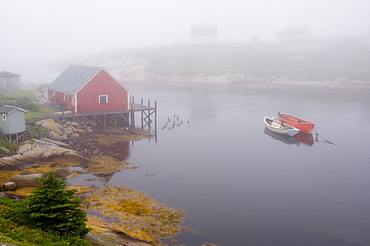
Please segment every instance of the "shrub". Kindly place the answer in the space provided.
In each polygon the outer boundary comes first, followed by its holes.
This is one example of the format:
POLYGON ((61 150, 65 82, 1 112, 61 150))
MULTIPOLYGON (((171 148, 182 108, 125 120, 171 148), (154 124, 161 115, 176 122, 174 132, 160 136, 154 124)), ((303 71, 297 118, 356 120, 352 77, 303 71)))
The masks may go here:
POLYGON ((3 243, 11 243, 12 245, 27 246, 47 245, 50 246, 65 246, 69 245, 82 246, 92 246, 93 244, 86 240, 81 238, 75 237, 64 238, 44 232, 36 228, 31 227, 20 223, 21 214, 19 212, 19 203, 18 203, 6 198, 0 198, 0 241, 1 241, 0 245, 3 245, 3 243))
POLYGON ((35 189, 32 193, 23 203, 20 207, 20 211, 22 215, 22 221, 37 228, 61 236, 83 236, 91 230, 86 227, 85 221, 87 221, 86 212, 80 209, 82 203, 80 198, 72 198, 77 191, 74 189, 70 190, 66 190, 67 182, 65 178, 57 178, 54 172, 49 172, 45 178, 37 178, 37 180, 43 183, 43 185, 35 189))
POLYGON ((48 134, 48 130, 45 128, 41 126, 26 126, 27 130, 31 135, 34 138, 46 137, 48 134))
POLYGON ((29 102, 23 105, 23 109, 34 112, 38 112, 39 110, 39 106, 38 104, 31 102, 29 102))
POLYGON ((18 145, 17 144, 13 142, 14 143, 9 143, 7 140, 2 137, 0 137, 0 146, 10 150, 13 151, 17 150, 18 149, 18 145))

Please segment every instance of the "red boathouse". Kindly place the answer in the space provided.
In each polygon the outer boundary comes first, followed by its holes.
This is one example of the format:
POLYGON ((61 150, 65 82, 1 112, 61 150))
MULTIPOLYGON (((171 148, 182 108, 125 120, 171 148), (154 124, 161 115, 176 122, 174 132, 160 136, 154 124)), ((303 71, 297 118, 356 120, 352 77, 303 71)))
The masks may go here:
POLYGON ((69 111, 75 113, 84 113, 123 110, 129 110, 129 90, 117 80, 102 67, 75 65, 71 65, 60 75, 56 78, 48 88, 48 95, 50 106, 65 111, 69 111))

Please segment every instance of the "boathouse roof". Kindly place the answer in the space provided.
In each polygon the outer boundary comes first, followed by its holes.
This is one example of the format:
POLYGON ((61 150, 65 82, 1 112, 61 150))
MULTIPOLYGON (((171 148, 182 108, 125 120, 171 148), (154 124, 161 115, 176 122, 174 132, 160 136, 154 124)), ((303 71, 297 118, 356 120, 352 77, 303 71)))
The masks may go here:
POLYGON ((93 78, 99 71, 103 69, 102 67, 89 66, 79 65, 71 65, 60 75, 56 78, 48 88, 52 90, 58 91, 64 93, 72 95, 74 94, 93 78))

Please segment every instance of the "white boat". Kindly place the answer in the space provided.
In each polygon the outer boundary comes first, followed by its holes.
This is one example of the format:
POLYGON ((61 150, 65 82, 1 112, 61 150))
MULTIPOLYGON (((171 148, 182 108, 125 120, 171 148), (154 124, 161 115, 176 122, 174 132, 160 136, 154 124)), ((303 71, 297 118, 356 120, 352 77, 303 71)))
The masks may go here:
POLYGON ((281 134, 284 135, 293 136, 297 134, 300 130, 294 127, 286 125, 281 123, 277 120, 273 118, 266 117, 264 118, 264 122, 265 124, 267 129, 275 133, 281 134))

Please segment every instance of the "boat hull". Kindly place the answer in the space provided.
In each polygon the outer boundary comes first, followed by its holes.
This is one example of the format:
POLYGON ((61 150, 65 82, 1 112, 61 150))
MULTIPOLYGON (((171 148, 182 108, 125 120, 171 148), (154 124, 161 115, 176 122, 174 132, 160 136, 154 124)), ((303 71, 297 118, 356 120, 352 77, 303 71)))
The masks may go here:
POLYGON ((293 127, 286 125, 281 124, 278 122, 277 122, 270 118, 266 117, 265 116, 264 121, 265 125, 267 129, 275 133, 289 136, 293 136, 297 134, 300 130, 294 127, 293 127), (276 124, 273 124, 274 123, 276 124))
POLYGON ((283 123, 284 124, 294 127, 300 130, 302 133, 311 134, 314 128, 315 124, 316 123, 311 122, 295 116, 283 113, 279 113, 278 116, 279 121, 283 123))

